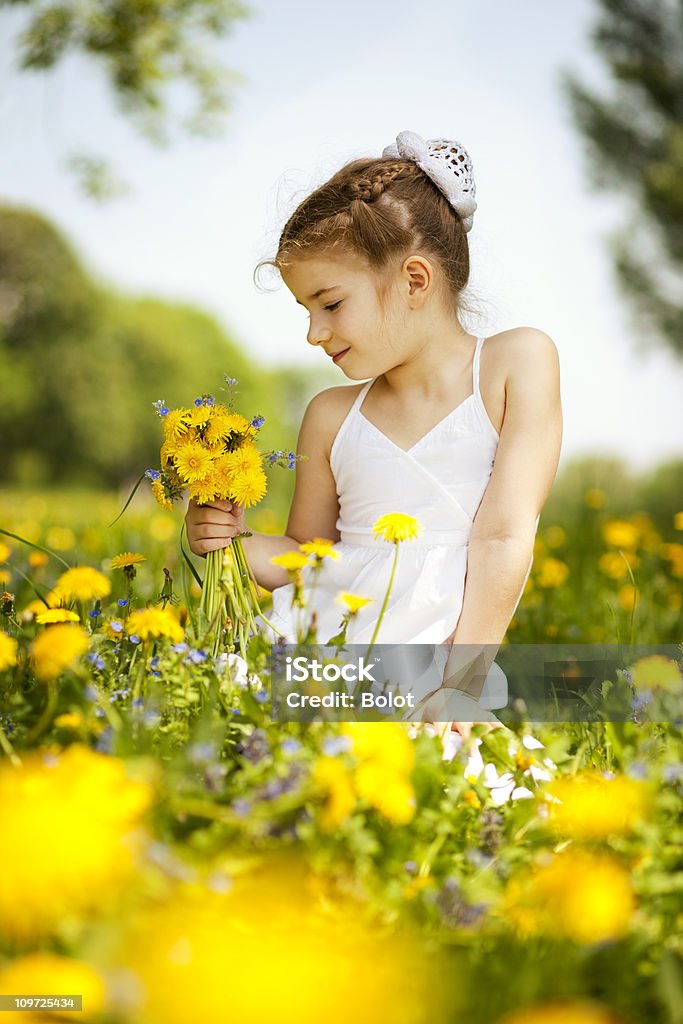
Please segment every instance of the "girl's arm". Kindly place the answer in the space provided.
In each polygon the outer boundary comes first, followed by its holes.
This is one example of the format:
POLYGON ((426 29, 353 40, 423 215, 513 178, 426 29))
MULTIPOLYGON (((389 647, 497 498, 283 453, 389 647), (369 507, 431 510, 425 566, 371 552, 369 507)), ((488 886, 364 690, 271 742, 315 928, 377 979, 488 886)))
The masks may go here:
MULTIPOLYGON (((255 532, 242 540, 249 564, 259 585, 269 590, 289 583, 287 570, 271 564, 270 559, 275 555, 298 548, 299 544, 317 537, 338 540, 336 522, 339 512, 335 481, 329 465, 329 450, 338 426, 334 399, 331 393, 346 389, 333 388, 323 392, 313 398, 305 411, 297 443, 297 452, 307 457, 297 462, 295 488, 285 535, 274 535, 255 532)), ((218 500, 202 507, 190 501, 186 516, 187 532, 190 548, 195 554, 204 556, 210 551, 225 547, 231 539, 247 528, 244 509, 237 504, 218 500)))
MULTIPOLYGON (((461 616, 448 642, 457 645, 482 645, 484 661, 490 666, 503 639, 520 599, 533 555, 537 520, 554 481, 559 460, 562 437, 562 420, 559 361, 556 347, 548 335, 532 328, 523 328, 509 341, 505 413, 493 470, 474 521, 468 549, 467 569, 461 616)), ((458 653, 453 651, 443 675, 446 681, 457 663, 458 653)), ((481 693, 482 677, 478 694, 467 688, 476 699, 481 693)))

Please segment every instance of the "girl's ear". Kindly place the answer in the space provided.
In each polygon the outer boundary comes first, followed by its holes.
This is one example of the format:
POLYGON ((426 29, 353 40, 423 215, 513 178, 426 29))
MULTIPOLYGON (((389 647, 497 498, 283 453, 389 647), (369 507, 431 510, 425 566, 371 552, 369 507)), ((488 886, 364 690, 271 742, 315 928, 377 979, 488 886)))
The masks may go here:
POLYGON ((433 284, 433 269, 431 263, 424 257, 414 255, 406 258, 400 270, 407 289, 408 300, 411 308, 419 308, 424 302, 433 284))

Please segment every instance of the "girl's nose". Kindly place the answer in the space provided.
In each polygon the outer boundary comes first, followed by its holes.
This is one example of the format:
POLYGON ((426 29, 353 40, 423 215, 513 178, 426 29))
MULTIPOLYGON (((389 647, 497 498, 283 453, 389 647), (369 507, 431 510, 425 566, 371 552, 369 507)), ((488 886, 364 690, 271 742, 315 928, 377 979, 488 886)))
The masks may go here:
POLYGON ((318 345, 323 344, 331 339, 331 331, 327 328, 322 328, 316 325, 315 325, 312 320, 307 333, 307 339, 308 343, 315 346, 318 345))

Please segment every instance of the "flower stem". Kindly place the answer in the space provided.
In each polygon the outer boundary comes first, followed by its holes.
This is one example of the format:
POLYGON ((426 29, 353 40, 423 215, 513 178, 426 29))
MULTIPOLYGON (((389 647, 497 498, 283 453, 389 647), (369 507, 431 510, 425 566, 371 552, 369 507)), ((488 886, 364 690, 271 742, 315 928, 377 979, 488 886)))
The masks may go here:
POLYGON ((387 607, 390 594, 393 586, 399 553, 399 543, 394 541, 395 553, 389 582, 380 613, 368 648, 365 657, 368 658, 373 647, 384 615, 387 607))

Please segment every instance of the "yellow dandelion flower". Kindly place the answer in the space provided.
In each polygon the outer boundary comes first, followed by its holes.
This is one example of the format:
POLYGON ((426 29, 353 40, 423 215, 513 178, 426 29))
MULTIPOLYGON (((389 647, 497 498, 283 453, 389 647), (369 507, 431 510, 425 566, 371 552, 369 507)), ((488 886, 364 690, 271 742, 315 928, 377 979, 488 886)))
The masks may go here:
POLYGON ((544 788, 554 799, 547 804, 549 826, 560 834, 579 839, 597 839, 631 832, 646 816, 652 803, 652 794, 649 785, 623 776, 607 779, 597 773, 586 771, 574 775, 566 776, 554 780, 544 788))
POLYGON ((146 560, 146 556, 142 554, 129 552, 126 552, 113 557, 110 562, 110 569, 121 569, 136 566, 146 560))
POLYGON ((351 614, 355 614, 364 607, 375 599, 368 598, 346 592, 340 592, 335 602, 348 609, 351 614))
POLYGON ((546 1003, 516 1011, 497 1020, 495 1024, 619 1024, 619 1019, 610 1009, 592 1001, 580 1000, 546 1003))
POLYGON ((661 655, 653 655, 640 659, 630 667, 629 671, 635 689, 652 690, 662 690, 673 693, 680 693, 683 678, 676 662, 661 655))
POLYGON ((12 667, 17 664, 17 657, 18 645, 16 640, 4 632, 0 630, 0 672, 12 667))
POLYGON ((628 576, 628 559, 626 560, 622 557, 621 553, 613 552, 607 552, 600 557, 598 561, 598 568, 613 580, 621 580, 628 576))
POLYGON ((171 409, 168 414, 163 418, 163 427, 165 438, 172 441, 176 441, 186 434, 190 425, 189 415, 191 410, 184 408, 171 409))
POLYGON ((55 625, 41 633, 32 643, 30 649, 30 657, 36 676, 42 681, 51 681, 61 675, 88 647, 88 638, 84 631, 75 625, 67 622, 55 625))
POLYGON ((671 574, 678 578, 683 577, 683 545, 672 543, 662 545, 662 556, 671 562, 671 574))
POLYGON ((393 543, 398 543, 417 538, 423 530, 422 524, 415 518, 409 515, 395 512, 382 515, 377 519, 372 528, 373 532, 376 536, 393 543))
POLYGON ((63 608, 46 609, 36 615, 35 619, 38 624, 45 625, 68 622, 80 622, 80 616, 73 611, 63 608))
POLYGON ((468 789, 463 794, 463 801, 470 807, 476 810, 481 808, 481 803, 478 796, 474 790, 468 789))
POLYGON ((59 551, 66 551, 70 549, 74 546, 76 538, 73 532, 69 527, 53 526, 48 530, 45 543, 47 547, 59 551))
POLYGON ((245 473, 232 475, 230 488, 230 495, 237 503, 246 508, 250 507, 260 501, 267 492, 267 479, 262 469, 255 469, 245 473))
POLYGON ((308 557, 299 551, 291 550, 275 556, 271 557, 270 562, 275 565, 279 566, 289 571, 297 571, 302 569, 309 564, 308 557))
POLYGON ((175 615, 169 608, 149 607, 132 612, 126 622, 126 630, 128 634, 140 636, 142 640, 160 637, 167 637, 176 642, 182 641, 184 636, 183 629, 175 615))
POLYGON ((207 424, 212 414, 212 410, 211 406, 202 405, 198 406, 193 406, 187 413, 187 422, 193 427, 201 427, 207 424))
POLYGON ((224 412, 214 412, 209 421, 206 429, 205 438, 206 442, 210 445, 215 445, 228 438, 233 429, 233 416, 227 410, 224 412))
POLYGON ((584 499, 585 503, 589 508, 596 509, 602 508, 606 502, 606 495, 603 490, 596 488, 592 488, 585 492, 584 499))
POLYGON ((34 599, 25 607, 22 613, 22 620, 26 621, 30 621, 34 619, 36 615, 47 609, 46 603, 42 600, 38 599, 34 599))
POLYGON ((626 520, 614 519, 603 524, 602 529, 603 538, 609 546, 620 548, 633 549, 637 546, 640 532, 638 528, 632 523, 626 520))
POLYGON ((353 785, 353 775, 347 767, 338 757, 320 756, 315 764, 312 773, 312 779, 314 783, 324 790, 327 798, 324 806, 319 813, 318 818, 321 829, 326 832, 334 832, 353 812, 356 801, 355 791, 353 785))
POLYGON ((254 445, 250 443, 245 443, 234 451, 226 453, 224 457, 224 464, 227 470, 234 473, 248 473, 254 470, 262 468, 262 455, 254 445))
POLYGON ((9 584, 12 577, 10 572, 6 570, 0 569, 0 585, 5 586, 9 584))
POLYGON ((100 599, 109 595, 111 591, 111 583, 103 574, 88 566, 71 568, 60 576, 54 590, 66 600, 86 601, 100 599))
POLYGON ((212 474, 208 477, 193 483, 188 486, 188 493, 190 498, 200 505, 207 504, 216 499, 221 493, 221 482, 218 474, 212 474))
POLYGON ((676 530, 683 530, 683 511, 677 512, 674 516, 673 525, 676 530))
POLYGON ((561 586, 566 580, 569 574, 569 569, 566 563, 551 557, 546 557, 541 564, 540 571, 536 578, 537 585, 544 588, 555 588, 561 586))
POLYGON ((173 510, 173 503, 167 496, 164 489, 162 481, 160 479, 152 482, 151 488, 154 498, 161 507, 169 511, 173 510))
POLYGON ((45 566, 49 562, 49 558, 46 553, 39 551, 33 551, 29 554, 28 559, 29 565, 33 568, 40 568, 45 566))
POLYGON ((46 759, 43 752, 22 753, 22 765, 0 764, 0 878, 0 931, 11 938, 33 940, 54 933, 65 920, 107 908, 113 913, 122 894, 130 887, 145 837, 139 828, 154 795, 149 783, 130 779, 124 760, 96 752, 76 743, 46 759))
POLYGON ((300 550, 309 555, 314 555, 320 559, 328 557, 338 561, 341 557, 339 552, 333 548, 334 541, 317 537, 310 542, 306 542, 300 545, 300 550))
MULTIPOLYGON (((51 952, 41 951, 26 954, 10 961, 0 971, 0 991, 10 993, 77 993, 82 996, 83 1013, 78 1016, 92 1021, 92 1016, 105 1013, 107 998, 106 983, 102 976, 88 963, 51 952)), ((46 1014, 40 1011, 22 1010, 15 1013, 11 1011, 5 1014, 8 1022, 21 1020, 24 1024, 40 1024, 52 1015, 52 1011, 46 1014)), ((62 1015, 59 1011, 55 1011, 56 1018, 62 1015)))
POLYGON ((174 457, 175 468, 184 484, 194 483, 207 477, 213 471, 214 458, 212 454, 200 444, 189 443, 181 445, 177 448, 174 457))
POLYGON ((7 544, 0 540, 0 563, 6 562, 10 556, 11 552, 10 548, 7 544))
POLYGON ((251 428, 250 422, 244 417, 241 414, 228 412, 229 431, 239 434, 245 434, 249 432, 251 428))

